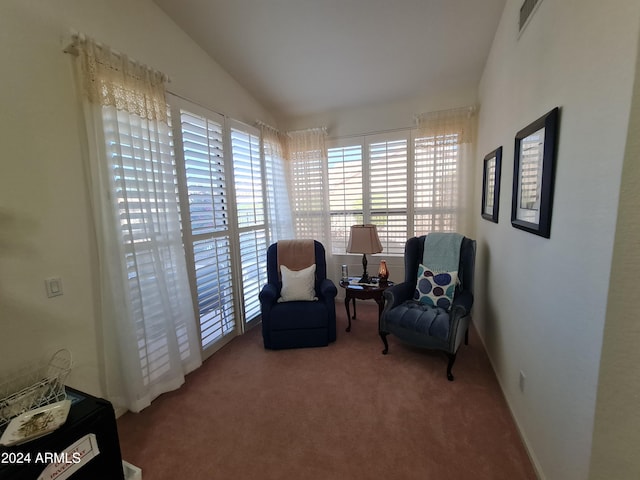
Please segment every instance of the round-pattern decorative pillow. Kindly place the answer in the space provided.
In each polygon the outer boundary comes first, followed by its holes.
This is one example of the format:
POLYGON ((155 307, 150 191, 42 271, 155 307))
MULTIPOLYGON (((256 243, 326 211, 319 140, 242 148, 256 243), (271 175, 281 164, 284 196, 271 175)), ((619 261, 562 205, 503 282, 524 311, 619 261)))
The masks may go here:
POLYGON ((451 272, 437 272, 424 265, 419 264, 416 288, 413 299, 431 306, 438 307, 449 310, 451 307, 456 286, 458 282, 458 276, 457 271, 451 272))

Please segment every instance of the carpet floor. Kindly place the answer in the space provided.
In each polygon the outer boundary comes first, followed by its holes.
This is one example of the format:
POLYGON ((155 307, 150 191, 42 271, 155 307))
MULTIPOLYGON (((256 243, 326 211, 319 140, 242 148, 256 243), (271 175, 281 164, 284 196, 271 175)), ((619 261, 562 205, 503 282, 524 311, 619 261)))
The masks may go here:
POLYGON ((117 419, 123 459, 141 468, 144 480, 275 479, 366 479, 513 480, 537 478, 486 355, 472 329, 469 346, 461 346, 453 371, 455 382, 446 379, 446 357, 441 353, 411 348, 389 336, 389 355, 381 355, 383 345, 377 333, 377 306, 372 302, 358 302, 358 318, 353 320, 351 333, 344 332, 347 323, 344 305, 337 301, 338 340, 329 347, 273 351, 263 349, 260 326, 231 341, 189 376, 181 389, 162 395, 140 414, 128 413, 117 419))

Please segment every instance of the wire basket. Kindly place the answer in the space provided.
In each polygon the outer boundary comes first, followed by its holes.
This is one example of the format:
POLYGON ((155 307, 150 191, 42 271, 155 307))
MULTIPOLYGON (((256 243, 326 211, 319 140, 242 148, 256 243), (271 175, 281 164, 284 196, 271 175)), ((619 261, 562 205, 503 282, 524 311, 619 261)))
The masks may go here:
POLYGON ((11 419, 28 411, 45 405, 66 399, 66 394, 64 382, 72 367, 72 359, 71 352, 66 349, 61 349, 52 355, 50 361, 46 364, 31 364, 12 374, 10 378, 3 380, 0 384, 0 431, 12 420, 11 419))

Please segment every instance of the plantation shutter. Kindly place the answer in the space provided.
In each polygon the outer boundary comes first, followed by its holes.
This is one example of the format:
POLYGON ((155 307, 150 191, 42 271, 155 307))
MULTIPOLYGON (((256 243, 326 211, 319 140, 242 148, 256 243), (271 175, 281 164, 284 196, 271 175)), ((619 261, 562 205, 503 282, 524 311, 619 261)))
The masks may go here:
POLYGON ((260 305, 258 296, 262 285, 266 282, 266 260, 267 236, 265 194, 262 181, 263 175, 262 163, 260 156, 260 139, 258 130, 238 122, 233 122, 230 130, 232 152, 240 251, 242 270, 242 301, 245 324, 257 318, 260 313, 260 305))
POLYGON ((318 238, 324 224, 322 217, 324 210, 324 182, 323 175, 322 160, 320 159, 309 162, 296 162, 292 164, 292 179, 294 195, 294 202, 293 206, 294 216, 294 230, 297 238, 318 238))
POLYGON ((341 146, 338 142, 334 142, 332 147, 328 148, 328 167, 329 199, 331 222, 331 242, 333 254, 345 254, 351 225, 364 223, 363 216, 363 168, 362 145, 345 143, 341 146))
POLYGON ((415 139, 414 145, 415 151, 414 196, 414 225, 415 235, 423 235, 433 231, 448 232, 456 231, 457 225, 459 189, 458 167, 459 159, 459 137, 457 133, 425 137, 419 137, 415 139))
POLYGON ((234 332, 236 327, 234 307, 231 246, 229 230, 230 224, 229 200, 223 142, 224 117, 209 112, 203 116, 180 109, 182 148, 184 159, 184 176, 186 188, 186 200, 183 204, 183 215, 186 202, 188 206, 188 221, 183 222, 187 251, 191 253, 192 281, 195 281, 195 302, 199 311, 201 344, 203 351, 208 349, 225 336, 234 332))
POLYGON ((377 226, 380 239, 385 253, 389 255, 402 255, 408 235, 407 204, 408 138, 407 134, 395 134, 376 135, 367 137, 367 144, 369 156, 369 192, 368 201, 370 212, 370 222, 377 226))

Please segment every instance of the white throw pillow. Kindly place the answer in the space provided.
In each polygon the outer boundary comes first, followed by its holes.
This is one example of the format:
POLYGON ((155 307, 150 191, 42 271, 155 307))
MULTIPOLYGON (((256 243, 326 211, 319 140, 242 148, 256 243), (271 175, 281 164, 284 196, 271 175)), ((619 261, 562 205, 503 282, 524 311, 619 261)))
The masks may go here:
POLYGON ((316 265, 314 264, 306 268, 298 271, 289 270, 284 264, 280 266, 282 281, 281 295, 277 302, 300 301, 313 301, 318 300, 315 291, 315 277, 316 265))

